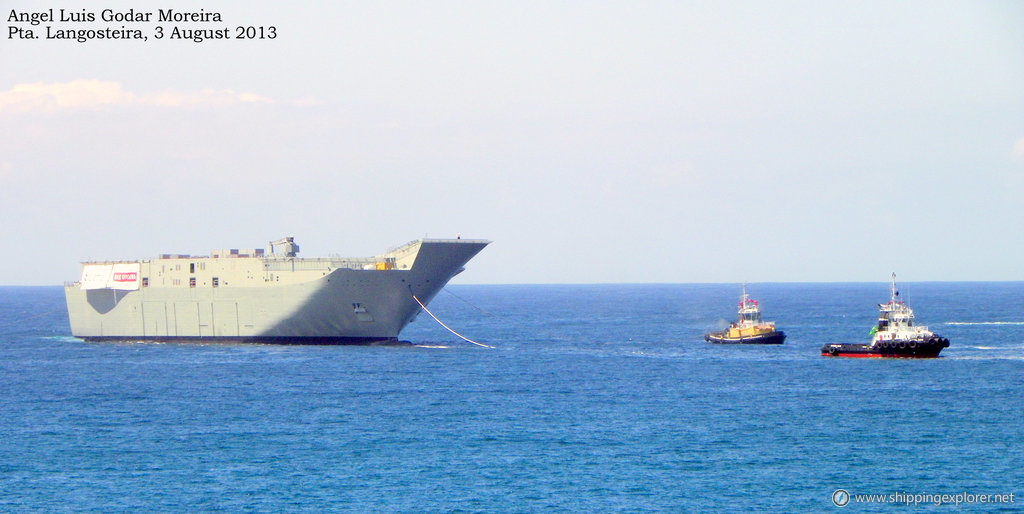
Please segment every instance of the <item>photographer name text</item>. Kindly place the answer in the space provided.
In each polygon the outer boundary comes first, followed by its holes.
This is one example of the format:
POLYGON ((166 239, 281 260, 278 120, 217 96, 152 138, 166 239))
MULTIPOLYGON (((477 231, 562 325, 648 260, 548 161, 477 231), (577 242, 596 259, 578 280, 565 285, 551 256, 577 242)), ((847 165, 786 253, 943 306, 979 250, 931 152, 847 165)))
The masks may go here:
POLYGON ((7 40, 58 40, 85 43, 100 40, 115 40, 145 42, 152 40, 179 40, 200 43, 211 41, 238 40, 272 40, 278 37, 277 27, 273 25, 247 25, 227 23, 221 12, 204 10, 188 11, 173 9, 140 10, 134 9, 104 9, 98 11, 50 8, 45 10, 31 11, 10 10, 7 14, 7 40))

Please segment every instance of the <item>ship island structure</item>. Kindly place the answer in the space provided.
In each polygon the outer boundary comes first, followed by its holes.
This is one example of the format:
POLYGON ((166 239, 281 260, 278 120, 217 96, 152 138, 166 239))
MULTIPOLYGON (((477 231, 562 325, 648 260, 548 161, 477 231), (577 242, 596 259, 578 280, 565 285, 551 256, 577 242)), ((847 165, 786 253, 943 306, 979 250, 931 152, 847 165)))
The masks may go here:
POLYGON ((271 242, 268 249, 216 250, 206 257, 167 253, 153 259, 83 262, 80 281, 64 284, 72 336, 91 341, 178 341, 243 342, 290 344, 374 344, 396 342, 401 330, 414 319, 428 302, 491 241, 472 239, 419 239, 371 258, 298 258, 299 247, 292 236, 271 242))

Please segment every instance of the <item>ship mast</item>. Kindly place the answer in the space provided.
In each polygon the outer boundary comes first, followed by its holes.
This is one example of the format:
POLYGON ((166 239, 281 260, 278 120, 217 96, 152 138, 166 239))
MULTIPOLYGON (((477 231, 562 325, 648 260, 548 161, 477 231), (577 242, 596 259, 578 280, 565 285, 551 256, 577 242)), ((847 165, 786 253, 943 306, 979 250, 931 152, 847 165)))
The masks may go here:
POLYGON ((891 295, 891 303, 894 304, 896 303, 896 299, 898 295, 898 291, 897 291, 895 283, 896 275, 894 271, 892 274, 892 280, 890 289, 891 295))

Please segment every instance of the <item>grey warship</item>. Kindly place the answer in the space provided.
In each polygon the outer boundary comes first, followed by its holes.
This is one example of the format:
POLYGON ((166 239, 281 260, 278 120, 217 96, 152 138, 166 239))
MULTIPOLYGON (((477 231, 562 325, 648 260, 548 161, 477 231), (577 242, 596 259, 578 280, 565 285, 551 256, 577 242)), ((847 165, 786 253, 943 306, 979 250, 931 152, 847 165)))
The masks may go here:
POLYGON ((419 239, 371 258, 298 258, 299 247, 291 236, 270 243, 268 249, 216 250, 206 257, 167 253, 153 259, 83 262, 80 281, 65 284, 65 294, 72 335, 88 341, 241 342, 284 344, 396 344, 400 333, 422 310, 417 300, 426 304, 491 241, 474 239, 419 239))

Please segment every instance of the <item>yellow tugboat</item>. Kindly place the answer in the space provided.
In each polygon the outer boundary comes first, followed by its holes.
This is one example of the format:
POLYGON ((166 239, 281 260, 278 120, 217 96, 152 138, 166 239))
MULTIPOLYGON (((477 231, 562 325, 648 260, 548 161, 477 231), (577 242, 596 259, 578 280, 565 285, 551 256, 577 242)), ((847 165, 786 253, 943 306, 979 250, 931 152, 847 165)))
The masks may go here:
POLYGON ((783 344, 785 337, 784 332, 776 330, 774 322, 766 322, 762 320, 762 315, 757 301, 749 298, 744 286, 738 311, 739 321, 730 324, 728 330, 721 332, 709 333, 705 335, 705 340, 712 343, 725 344, 783 344))

